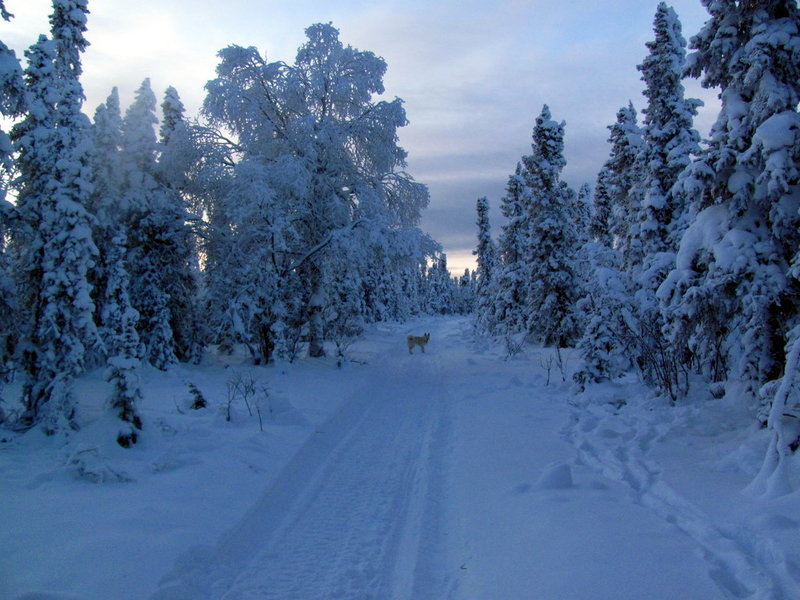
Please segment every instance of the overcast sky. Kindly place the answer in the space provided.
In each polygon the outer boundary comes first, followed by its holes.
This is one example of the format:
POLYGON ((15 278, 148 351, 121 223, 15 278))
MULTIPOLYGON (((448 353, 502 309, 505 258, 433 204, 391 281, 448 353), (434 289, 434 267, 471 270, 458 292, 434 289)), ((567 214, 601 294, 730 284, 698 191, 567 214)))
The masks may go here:
MULTIPOLYGON (((177 88, 191 116, 196 115, 204 97, 203 85, 214 76, 217 51, 230 44, 255 46, 271 60, 293 61, 308 24, 331 21, 340 31, 340 40, 361 50, 370 50, 387 60, 386 98, 402 97, 410 124, 400 131, 400 144, 409 152, 409 173, 430 188, 431 200, 421 226, 444 246, 451 270, 458 272, 473 265, 471 253, 476 241, 475 200, 487 195, 493 208, 493 234, 498 236, 501 223, 497 208, 509 175, 522 155, 530 152, 531 127, 545 102, 556 119, 566 121, 565 145, 568 164, 563 175, 572 186, 593 182, 608 153, 606 126, 614 121, 617 109, 632 100, 638 111, 643 106, 642 83, 636 67, 646 56, 645 42, 653 38, 652 22, 658 0, 492 0, 373 0, 223 0, 89 0, 90 13, 87 37, 91 44, 84 57, 85 112, 91 116, 113 87, 118 86, 125 107, 142 80, 149 76, 158 97, 169 84, 177 88)), ((22 51, 49 29, 50 0, 5 0, 6 7, 17 18, 0 26, 0 37, 22 57, 22 51)), ((673 0, 687 41, 709 17, 699 0, 673 0)), ((704 137, 716 115, 716 90, 702 90, 696 81, 686 81, 687 95, 707 101, 695 125, 704 137)))

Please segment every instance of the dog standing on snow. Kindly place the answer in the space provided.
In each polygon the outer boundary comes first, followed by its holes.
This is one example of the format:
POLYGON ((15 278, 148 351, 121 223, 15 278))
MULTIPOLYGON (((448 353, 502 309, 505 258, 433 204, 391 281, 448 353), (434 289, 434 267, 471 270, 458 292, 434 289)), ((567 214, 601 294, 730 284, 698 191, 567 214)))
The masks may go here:
POLYGON ((428 342, 430 338, 430 333, 426 333, 422 336, 415 336, 411 335, 407 336, 407 342, 409 353, 410 355, 415 346, 419 346, 424 354, 425 350, 425 346, 428 342))

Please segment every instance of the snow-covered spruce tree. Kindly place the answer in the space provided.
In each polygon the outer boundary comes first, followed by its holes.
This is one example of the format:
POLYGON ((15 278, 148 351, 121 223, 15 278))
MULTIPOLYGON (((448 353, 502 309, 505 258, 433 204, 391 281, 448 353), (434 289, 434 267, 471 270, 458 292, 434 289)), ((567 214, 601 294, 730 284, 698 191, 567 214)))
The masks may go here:
POLYGON ((635 315, 632 286, 629 277, 619 269, 619 252, 612 248, 613 241, 608 228, 610 204, 605 181, 610 174, 606 164, 600 172, 594 196, 594 209, 591 213, 586 239, 579 254, 586 267, 582 271, 585 295, 577 302, 577 311, 585 316, 585 325, 582 336, 577 346, 584 365, 574 374, 577 390, 582 391, 588 383, 594 383, 619 377, 634 365, 638 355, 636 339, 633 333, 639 330, 635 315))
MULTIPOLYGON (((15 53, 0 40, 0 115, 7 119, 13 119, 21 116, 25 109, 23 73, 15 53)), ((13 166, 12 158, 13 146, 11 141, 6 132, 0 129, 0 206, 6 206, 5 199, 13 166)), ((11 16, 0 6, 3 18, 8 20, 11 16)))
MULTIPOLYGON (((15 215, 14 206, 6 200, 7 191, 13 172, 13 145, 6 132, 0 129, 0 333, 0 392, 0 425, 5 421, 2 406, 2 387, 13 368, 13 358, 19 335, 20 313, 15 291, 12 269, 13 263, 7 244, 10 237, 15 215)), ((0 116, 9 119, 21 117, 25 106, 23 73, 15 53, 0 40, 0 116)), ((4 19, 9 20, 11 16, 0 2, 0 13, 4 19)))
POLYGON ((160 129, 158 168, 159 181, 164 189, 166 203, 172 215, 179 215, 184 224, 177 229, 176 250, 168 267, 169 273, 165 280, 165 290, 169 297, 169 308, 174 341, 174 351, 178 360, 196 362, 200 360, 205 341, 205 329, 200 315, 198 279, 199 273, 194 235, 188 223, 199 220, 186 212, 190 171, 197 160, 197 152, 192 139, 190 128, 184 117, 185 109, 175 88, 168 87, 161 106, 163 117, 160 129))
POLYGON ((590 184, 585 183, 580 186, 577 196, 571 204, 570 219, 572 220, 577 237, 575 241, 576 253, 575 257, 576 271, 581 281, 581 285, 585 293, 585 284, 591 276, 589 268, 589 253, 588 244, 592 243, 591 227, 593 220, 593 193, 590 184))
POLYGON ((705 87, 719 87, 722 105, 705 152, 686 169, 676 185, 691 200, 691 224, 681 240, 676 265, 658 292, 665 308, 672 343, 688 349, 696 366, 712 381, 728 383, 727 392, 734 395, 741 384, 744 398, 755 399, 760 387, 782 375, 790 332, 798 323, 799 290, 795 278, 787 277, 788 265, 797 251, 800 234, 797 204, 800 117, 796 111, 800 97, 800 14, 794 0, 766 0, 762 2, 704 2, 711 17, 690 43, 695 51, 687 57, 686 74, 701 78, 705 87))
POLYGON ((643 269, 660 252, 675 252, 681 231, 679 226, 686 211, 685 198, 671 191, 679 175, 700 151, 699 135, 693 127, 693 119, 703 101, 685 98, 682 80, 686 43, 681 34, 681 24, 674 10, 662 2, 658 6, 654 21, 655 40, 645 43, 650 53, 638 67, 646 86, 643 93, 649 102, 642 111, 644 115, 642 130, 643 143, 641 163, 643 168, 642 181, 643 196, 638 216, 639 225, 640 251, 643 257, 643 269))
POLYGON ((545 105, 536 121, 533 133, 532 154, 523 158, 525 187, 523 191, 524 207, 527 212, 527 246, 522 257, 524 283, 527 290, 524 300, 526 330, 544 344, 566 347, 576 342, 583 328, 575 305, 582 295, 580 270, 577 262, 580 240, 575 227, 575 192, 559 177, 566 162, 563 156, 564 123, 552 120, 549 108, 545 105))
MULTIPOLYGON (((90 275, 90 281, 93 287, 95 308, 95 320, 104 344, 108 341, 102 318, 104 309, 106 282, 109 267, 106 258, 114 253, 109 249, 115 232, 127 214, 122 208, 122 164, 120 151, 122 119, 120 109, 118 90, 114 88, 104 104, 98 105, 94 116, 93 139, 93 150, 91 156, 91 164, 93 192, 89 199, 88 210, 96 218, 92 236, 98 248, 98 259, 90 275)), ((86 357, 89 364, 103 364, 107 357, 105 350, 86 357)))
MULTIPOLYGON (((306 329, 309 355, 323 355, 326 302, 335 301, 336 295, 326 293, 325 284, 336 279, 324 272, 338 263, 327 258, 332 242, 348 236, 359 238, 355 229, 368 229, 376 239, 386 238, 391 230, 414 229, 428 198, 426 189, 403 172, 405 153, 397 144, 397 128, 407 124, 401 100, 374 102, 373 95, 382 93, 386 63, 371 52, 359 51, 339 42, 338 31, 330 25, 317 24, 306 29, 307 42, 299 49, 294 66, 282 62, 268 63, 255 48, 232 46, 221 51, 217 78, 208 83, 203 112, 208 121, 206 138, 226 147, 228 168, 245 159, 262 165, 265 184, 272 194, 270 212, 290 228, 284 246, 272 247, 286 277, 298 278, 302 313, 284 325, 296 331, 306 329)), ((224 211, 211 207, 214 230, 225 231, 224 211)), ((349 251, 337 258, 340 264, 349 260, 349 251)), ((209 254, 216 260, 223 255, 212 249, 209 254)), ((222 297, 209 287, 210 298, 222 297)), ((218 315, 225 312, 218 307, 211 310, 218 315)))
POLYGON ((496 328, 493 309, 496 293, 496 280, 498 267, 497 252, 495 244, 491 237, 489 215, 489 204, 486 196, 477 200, 476 206, 477 216, 478 238, 477 248, 473 253, 476 257, 477 267, 475 271, 476 285, 475 290, 476 302, 474 319, 477 331, 493 334, 496 328))
POLYGON ((446 254, 442 253, 432 262, 428 270, 427 277, 427 295, 428 299, 427 304, 429 311, 434 314, 450 314, 454 312, 454 286, 447 265, 447 259, 446 254))
POLYGON ((92 170, 93 174, 93 192, 90 208, 98 220, 100 226, 118 225, 124 214, 121 195, 123 186, 121 149, 122 143, 122 119, 118 89, 114 87, 105 102, 97 107, 94 117, 92 170))
POLYGON ((579 239, 579 243, 583 244, 587 242, 591 239, 590 231, 593 218, 593 202, 592 204, 593 193, 591 187, 588 183, 584 183, 580 187, 575 201, 572 205, 572 217, 579 239))
POLYGON ((501 211, 507 222, 503 225, 499 243, 499 263, 495 280, 495 296, 491 306, 492 314, 487 317, 499 333, 510 334, 525 331, 524 308, 526 283, 523 276, 523 258, 526 254, 528 234, 528 213, 524 198, 525 182, 522 176, 523 166, 518 162, 514 175, 509 176, 505 195, 501 201, 501 211))
POLYGON ((634 193, 638 207, 636 242, 629 245, 626 268, 635 288, 637 330, 633 332, 638 342, 638 362, 645 380, 656 385, 674 401, 685 389, 685 378, 679 356, 662 334, 663 320, 655 293, 674 264, 676 249, 686 215, 686 202, 682 195, 674 192, 673 187, 679 175, 700 151, 698 133, 692 128, 692 122, 701 101, 685 98, 681 80, 685 57, 685 41, 682 36, 680 23, 674 10, 662 2, 658 6, 654 20, 655 40, 646 43, 649 54, 638 68, 646 85, 644 93, 649 102, 643 111, 640 183, 634 193))
POLYGON ((25 373, 23 388, 24 413, 20 421, 21 427, 41 423, 48 434, 76 427, 75 404, 72 394, 73 379, 83 371, 86 348, 99 342, 93 318, 94 309, 88 277, 97 252, 91 236, 92 220, 85 207, 91 193, 89 162, 91 148, 90 123, 81 112, 83 94, 79 79, 81 73, 80 54, 88 44, 85 38, 87 8, 85 0, 54 0, 51 18, 52 41, 43 37, 26 53, 28 64, 25 74, 27 115, 12 131, 20 176, 17 180, 18 208, 22 224, 15 235, 19 262, 16 267, 20 297, 27 313, 25 338, 22 344, 22 366, 25 373))
POLYGON ((587 383, 617 377, 624 368, 634 364, 639 365, 639 325, 631 296, 635 290, 629 273, 638 269, 642 251, 638 219, 642 195, 643 144, 642 133, 636 122, 636 112, 631 104, 618 110, 616 123, 609 127, 610 155, 598 175, 594 196, 594 209, 589 224, 588 237, 591 241, 585 245, 584 261, 588 267, 585 276, 587 297, 579 302, 579 311, 587 316, 587 325, 578 347, 586 366, 574 376, 581 388, 587 383))
POLYGON ((126 110, 122 125, 123 203, 128 234, 128 264, 130 271, 131 300, 140 317, 138 324, 140 338, 146 349, 144 358, 156 368, 165 369, 176 360, 167 286, 169 274, 168 269, 174 259, 174 253, 182 251, 178 237, 184 225, 183 214, 170 205, 167 191, 159 181, 156 162, 157 150, 155 126, 158 122, 155 112, 156 100, 147 78, 137 89, 133 103, 126 110))
POLYGON ((127 238, 123 231, 119 231, 111 237, 105 255, 106 273, 102 318, 107 356, 107 379, 112 385, 112 392, 109 402, 111 408, 122 422, 117 435, 117 442, 123 447, 129 447, 137 441, 142 424, 138 411, 138 405, 141 399, 141 391, 137 372, 141 363, 141 346, 136 328, 138 313, 133 309, 128 292, 129 278, 125 263, 125 246, 127 238))
POLYGON ((574 375, 578 390, 582 392, 586 384, 616 379, 630 369, 637 352, 632 334, 637 326, 628 278, 617 267, 618 255, 611 247, 598 242, 588 242, 584 248, 588 266, 585 287, 586 295, 578 301, 578 310, 586 314, 586 324, 581 338, 577 346, 584 365, 574 375))
POLYGON ((140 316, 139 333, 146 348, 146 358, 152 365, 162 369, 179 359, 189 360, 197 357, 199 342, 193 333, 198 330, 194 306, 196 287, 193 267, 195 263, 193 237, 187 222, 189 218, 179 192, 165 181, 164 171, 157 161, 160 149, 156 139, 155 126, 158 121, 155 113, 156 101, 149 80, 145 80, 136 93, 135 99, 126 112, 122 127, 122 149, 124 180, 123 203, 127 212, 129 267, 131 274, 132 301, 140 316))
POLYGON ((610 195, 611 185, 610 181, 612 174, 607 162, 601 169, 598 175, 593 197, 591 217, 589 225, 589 238, 594 241, 610 248, 613 246, 613 236, 611 232, 611 212, 612 200, 610 195))
POLYGON ((159 134, 160 141, 163 145, 167 145, 176 132, 185 127, 185 108, 176 89, 170 85, 165 91, 164 98, 161 105, 162 113, 162 119, 159 134))
MULTIPOLYGON (((791 451, 795 453, 800 444, 795 423, 790 423, 800 417, 800 323, 788 331, 783 372, 780 378, 766 383, 760 390, 763 410, 767 408, 766 424, 771 433, 771 438, 761 467, 757 475, 748 487, 750 491, 760 495, 775 497, 792 492, 792 480, 787 459, 791 451)), ((795 255, 789 274, 796 288, 800 286, 800 251, 795 255)))
POLYGON ((628 271, 641 255, 638 245, 638 219, 641 179, 641 166, 639 159, 642 146, 641 131, 637 123, 637 114, 631 102, 627 107, 623 107, 617 112, 615 124, 609 126, 610 133, 608 141, 611 145, 610 157, 603 166, 607 173, 603 174, 604 193, 608 194, 610 203, 609 226, 615 248, 619 250, 621 257, 621 267, 628 271))

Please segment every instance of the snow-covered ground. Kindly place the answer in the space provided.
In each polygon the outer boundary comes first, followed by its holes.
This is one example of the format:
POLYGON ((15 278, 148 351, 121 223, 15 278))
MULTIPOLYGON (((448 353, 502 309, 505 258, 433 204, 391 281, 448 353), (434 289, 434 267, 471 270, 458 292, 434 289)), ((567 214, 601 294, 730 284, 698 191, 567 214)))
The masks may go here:
MULTIPOLYGON (((464 318, 425 318, 412 323, 374 326, 348 352, 353 360, 338 370, 333 359, 302 360, 292 365, 253 367, 235 359, 209 359, 205 365, 143 372, 145 429, 141 444, 128 451, 116 447, 102 403, 107 388, 98 371, 77 386, 85 427, 66 442, 31 433, 0 442, 0 599, 26 600, 381 599, 527 600, 653 600, 749 598, 788 600, 800 599, 800 491, 769 501, 741 492, 758 469, 767 440, 743 412, 721 400, 697 398, 672 408, 653 398, 635 380, 596 387, 578 397, 571 395, 550 350, 530 348, 507 359, 505 348, 474 340, 464 318), (407 354, 404 335, 433 333, 425 353, 407 354), (247 405, 234 393, 228 421, 228 388, 236 381, 255 384, 247 405), (190 383, 208 400, 209 407, 191 411, 190 383)), ((576 360, 565 352, 564 370, 574 370, 576 360)), ((792 472, 799 484, 800 463, 793 457, 792 472)))

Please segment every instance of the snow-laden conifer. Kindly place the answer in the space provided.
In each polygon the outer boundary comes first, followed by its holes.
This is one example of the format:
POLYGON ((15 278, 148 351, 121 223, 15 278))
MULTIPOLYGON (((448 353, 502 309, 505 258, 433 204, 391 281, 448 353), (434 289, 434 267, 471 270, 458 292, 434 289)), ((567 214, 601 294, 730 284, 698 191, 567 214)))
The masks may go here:
POLYGON ((496 328, 493 311, 496 292, 496 283, 495 279, 499 274, 496 247, 491 235, 489 216, 489 204, 486 196, 477 200, 476 206, 477 216, 478 238, 477 248, 473 253, 476 257, 477 267, 475 271, 476 287, 475 325, 478 330, 493 333, 496 328))
POLYGON ((162 113, 161 125, 159 131, 160 142, 165 145, 169 143, 173 134, 185 124, 185 108, 176 89, 170 85, 165 91, 164 98, 161 105, 162 113))
POLYGON ((123 205, 126 211, 126 224, 128 228, 128 262, 131 278, 131 298, 134 308, 139 314, 139 335, 146 349, 144 358, 157 368, 163 369, 176 361, 167 286, 169 274, 166 268, 174 261, 174 252, 180 252, 178 235, 183 226, 183 215, 169 204, 167 191, 158 180, 156 159, 157 149, 155 126, 158 122, 155 112, 156 100, 147 78, 136 92, 133 103, 126 110, 122 125, 122 153, 124 180, 123 205))
POLYGON ((428 270, 427 280, 428 310, 434 314, 451 314, 454 310, 455 306, 454 289, 449 271, 447 265, 447 259, 446 255, 442 253, 433 261, 428 270))
POLYGON ((577 262, 580 240, 575 227, 575 194, 561 178, 561 172, 566 163, 563 154, 564 123, 552 120, 549 108, 545 105, 537 118, 533 133, 532 154, 523 158, 525 187, 523 192, 527 239, 522 262, 523 279, 525 287, 525 318, 527 331, 544 344, 565 347, 577 341, 581 330, 580 318, 576 311, 576 303, 582 295, 579 268, 577 262))
MULTIPOLYGON (((187 223, 188 217, 178 186, 185 175, 165 166, 182 162, 169 152, 174 146, 159 146, 154 129, 158 121, 155 111, 156 101, 149 80, 145 80, 136 93, 135 99, 126 112, 122 127, 123 171, 125 175, 123 201, 127 214, 132 301, 140 316, 139 333, 147 350, 146 359, 156 367, 164 368, 178 359, 189 360, 199 356, 200 340, 196 334, 201 330, 196 314, 196 283, 193 266, 195 262, 193 239, 187 223), (166 154, 163 165, 156 159, 166 154)), ((177 142, 186 133, 174 103, 168 103, 169 121, 173 128, 162 127, 162 135, 177 142)))
POLYGON ((117 435, 117 442, 124 447, 129 447, 137 441, 142 424, 138 411, 138 405, 141 399, 141 391, 137 372, 141 363, 141 346, 136 328, 138 314, 132 307, 128 291, 129 279, 125 264, 125 246, 127 237, 121 230, 110 238, 105 257, 106 273, 102 315, 103 330, 107 355, 107 379, 112 385, 112 393, 109 401, 110 407, 122 422, 117 435))
POLYGON ((655 40, 646 43, 649 54, 638 68, 646 85, 644 93, 649 102, 643 110, 642 143, 638 163, 641 170, 638 182, 631 191, 634 201, 632 218, 636 219, 636 239, 627 244, 625 267, 635 289, 635 301, 637 362, 646 381, 656 385, 674 401, 685 387, 679 351, 663 339, 663 319, 655 293, 674 264, 674 253, 686 219, 686 198, 673 189, 679 175, 700 151, 698 134, 692 127, 692 120, 701 101, 685 98, 681 80, 685 57, 685 41, 681 34, 681 25, 674 10, 662 2, 658 6, 654 20, 655 40))
POLYGON ((719 87, 722 105, 705 152, 685 170, 677 186, 691 202, 691 223, 680 243, 676 265, 659 291, 666 308, 671 340, 689 350, 694 360, 712 381, 743 382, 745 395, 754 399, 760 386, 782 374, 788 337, 797 320, 796 288, 787 274, 790 261, 797 251, 800 235, 797 207, 800 115, 796 112, 800 94, 800 15, 795 1, 773 0, 762 2, 719 2, 703 1, 711 17, 690 43, 695 51, 687 57, 687 74, 701 78, 705 87, 719 87))
POLYGON ((177 358, 182 361, 199 361, 205 341, 204 321, 200 317, 198 280, 199 272, 195 251, 196 245, 189 223, 198 219, 186 211, 190 200, 190 171, 199 159, 189 126, 184 117, 185 109, 175 88, 168 87, 162 105, 162 119, 159 136, 158 179, 163 191, 167 213, 175 228, 174 248, 171 254, 171 260, 165 267, 165 290, 169 297, 170 323, 174 338, 173 348, 177 358))
MULTIPOLYGON (((8 242, 12 235, 11 230, 15 221, 15 208, 6 198, 10 180, 13 175, 13 145, 7 133, 0 128, 0 332, 0 382, 0 404, 2 400, 2 385, 13 370, 13 357, 20 331, 20 308, 14 288, 13 271, 13 261, 9 251, 8 242)), ((15 53, 0 40, 0 116, 9 119, 20 117, 25 109, 23 73, 15 53)), ((0 2, 0 15, 8 21, 11 16, 0 2)), ((4 421, 3 411, 0 405, 0 424, 4 421)))
POLYGON ((682 75, 685 59, 685 41, 681 33, 681 25, 674 10, 662 2, 658 6, 654 21, 655 40, 646 43, 650 53, 638 67, 646 86, 643 93, 649 101, 642 111, 644 117, 642 127, 643 140, 641 162, 643 173, 641 204, 639 208, 638 220, 639 250, 646 270, 648 259, 660 252, 676 251, 680 233, 679 225, 686 209, 684 196, 673 192, 673 187, 679 175, 699 152, 699 134, 692 128, 693 119, 702 101, 684 98, 682 75))
POLYGON ((590 242, 584 247, 588 262, 585 296, 578 301, 578 309, 586 314, 586 324, 581 338, 577 345, 583 365, 573 376, 580 392, 587 384, 616 379, 632 367, 632 358, 636 355, 633 332, 636 327, 629 280, 617 267, 617 254, 612 248, 597 242, 590 242))
POLYGON ((102 228, 112 224, 117 225, 124 216, 122 201, 123 175, 122 160, 120 153, 122 142, 122 119, 118 89, 114 87, 104 103, 98 106, 95 112, 93 134, 94 139, 92 168, 94 185, 91 208, 102 228))
POLYGON ((514 174, 509 176, 505 195, 501 201, 501 212, 506 219, 498 242, 499 260, 498 272, 496 277, 495 296, 492 307, 493 313, 491 321, 500 333, 518 333, 525 330, 524 314, 526 281, 523 275, 523 258, 526 254, 528 237, 527 222, 528 213, 524 195, 525 185, 522 163, 518 163, 514 174))
MULTIPOLYGON (((104 309, 106 282, 109 266, 106 259, 111 253, 109 249, 114 233, 128 214, 122 209, 123 189, 123 172, 120 152, 122 119, 120 111, 118 90, 114 88, 105 103, 98 106, 95 112, 92 133, 92 151, 90 157, 93 190, 86 207, 95 219, 92 236, 98 248, 98 257, 96 263, 90 273, 90 279, 93 289, 93 300, 95 304, 95 320, 99 327, 101 340, 106 341, 102 320, 104 309)), ((87 356, 88 366, 96 366, 103 363, 107 357, 104 348, 99 348, 87 356)))
POLYGON ((81 0, 54 0, 51 18, 52 41, 43 36, 26 54, 29 62, 25 72, 27 117, 12 130, 20 173, 18 181, 18 206, 23 224, 17 234, 19 249, 18 279, 21 297, 28 313, 22 365, 25 372, 23 425, 41 422, 48 433, 77 426, 71 382, 83 371, 86 349, 99 342, 93 318, 94 307, 88 276, 97 253, 92 238, 92 220, 86 209, 91 191, 89 160, 91 150, 90 123, 81 110, 83 94, 79 79, 81 73, 80 54, 88 44, 82 33, 86 30, 86 2, 81 0))
POLYGON ((639 161, 642 144, 641 130, 637 122, 637 114, 632 103, 617 112, 615 123, 609 126, 610 135, 608 140, 611 145, 610 155, 604 166, 607 172, 603 178, 604 193, 608 194, 610 206, 609 226, 614 246, 620 251, 622 268, 627 270, 641 255, 638 236, 639 232, 638 218, 640 194, 641 166, 639 161))
POLYGON ((578 237, 579 242, 581 245, 592 239, 590 234, 593 215, 593 192, 589 183, 583 183, 579 189, 574 203, 571 204, 572 208, 572 217, 578 237))
POLYGON ((592 209, 589 227, 589 235, 590 239, 607 247, 611 248, 613 245, 613 236, 611 230, 611 213, 612 201, 610 193, 611 189, 611 185, 610 181, 612 174, 607 162, 601 169, 598 175, 592 200, 592 209))

